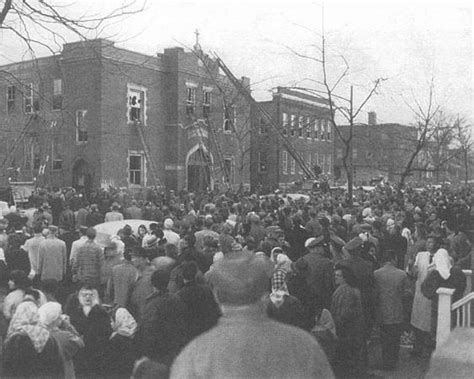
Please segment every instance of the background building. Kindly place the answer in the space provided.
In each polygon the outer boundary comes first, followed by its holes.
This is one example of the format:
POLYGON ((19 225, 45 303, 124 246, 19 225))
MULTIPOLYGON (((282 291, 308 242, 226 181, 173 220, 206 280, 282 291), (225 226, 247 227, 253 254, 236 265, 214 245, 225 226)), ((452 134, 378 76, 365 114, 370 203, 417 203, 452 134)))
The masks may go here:
MULTIPOLYGON (((0 180, 4 183, 10 178, 17 181, 34 181, 43 186, 71 186, 87 190, 101 186, 136 187, 163 185, 167 188, 196 190, 226 185, 236 186, 249 183, 250 107, 241 101, 237 92, 221 74, 214 61, 202 53, 197 43, 194 51, 186 52, 181 48, 171 48, 153 57, 118 48, 110 41, 101 39, 90 41, 65 44, 60 55, 1 66, 0 89, 6 94, 0 98, 0 135, 7 148, 0 152, 0 180)), ((249 79, 243 77, 243 84, 249 87, 249 79)))
MULTIPOLYGON (((392 183, 398 180, 413 150, 414 143, 417 135, 416 128, 409 126, 397 124, 377 124, 375 113, 369 112, 369 124, 357 124, 353 126, 352 152, 353 156, 354 185, 368 185, 371 180, 382 178, 392 183)), ((345 145, 336 134, 335 143, 335 153, 334 176, 336 180, 342 183, 346 183, 346 175, 344 171, 342 159, 345 149, 345 145)), ((346 138, 349 132, 349 126, 339 126, 342 135, 346 138)))
MULTIPOLYGON (((281 128, 285 136, 311 169, 317 166, 321 169, 321 173, 327 176, 332 176, 334 140, 329 114, 328 101, 322 97, 299 90, 278 87, 273 94, 271 101, 259 103, 265 111, 270 114, 275 125, 281 128)), ((252 112, 253 125, 251 157, 251 183, 265 192, 279 187, 284 188, 294 183, 303 181, 305 176, 302 169, 283 146, 281 140, 254 106, 252 112)))

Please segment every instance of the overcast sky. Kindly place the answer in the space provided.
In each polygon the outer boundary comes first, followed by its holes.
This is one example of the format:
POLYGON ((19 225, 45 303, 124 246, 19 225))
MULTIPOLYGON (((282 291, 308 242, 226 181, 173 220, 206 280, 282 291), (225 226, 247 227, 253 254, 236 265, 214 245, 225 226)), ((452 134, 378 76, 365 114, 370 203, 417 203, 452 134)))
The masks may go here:
MULTIPOLYGON (((353 83, 356 103, 365 97, 372 81, 381 77, 386 78, 378 95, 365 107, 365 111, 376 111, 380 122, 412 123, 415 119, 406 103, 413 104, 416 98, 422 105, 428 97, 429 82, 434 79, 435 99, 449 113, 462 115, 473 121, 473 69, 472 6, 471 1, 448 0, 438 1, 405 0, 391 1, 347 1, 325 1, 324 6, 324 21, 329 53, 328 60, 332 77, 336 78, 343 68, 340 54, 349 62, 351 76, 341 85, 339 95, 348 97, 348 85, 353 83)), ((103 35, 116 41, 117 46, 153 55, 167 47, 179 45, 191 48, 195 42, 195 29, 199 29, 201 46, 204 51, 217 53, 237 76, 249 76, 253 85, 254 96, 266 100, 276 86, 316 87, 314 81, 321 78, 321 66, 315 61, 298 57, 292 50, 311 57, 318 57, 322 26, 322 2, 306 0, 213 0, 186 1, 182 0, 147 0, 145 11, 106 28, 103 35)), ((72 6, 75 12, 102 12, 116 7, 120 2, 116 0, 77 0, 72 6)), ((0 63, 21 59, 19 44, 3 34, 1 44, 9 50, 1 50, 0 63)), ((72 4, 71 0, 56 0, 56 3, 72 4)), ((360 121, 365 121, 367 113, 363 113, 360 121)))

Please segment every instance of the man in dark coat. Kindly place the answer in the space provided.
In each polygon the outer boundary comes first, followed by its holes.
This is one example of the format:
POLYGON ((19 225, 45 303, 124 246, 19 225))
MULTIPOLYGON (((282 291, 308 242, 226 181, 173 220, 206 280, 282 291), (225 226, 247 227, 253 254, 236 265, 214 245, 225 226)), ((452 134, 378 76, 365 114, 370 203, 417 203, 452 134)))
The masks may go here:
POLYGON ((196 263, 192 261, 182 263, 182 274, 184 285, 176 294, 183 302, 185 306, 186 336, 187 341, 190 341, 199 335, 215 326, 221 314, 219 307, 216 302, 213 294, 211 290, 208 286, 196 283, 196 278, 198 270, 196 263))
POLYGON ((306 276, 306 280, 313 293, 321 299, 324 308, 329 309, 334 288, 334 283, 333 264, 329 259, 324 256, 325 252, 323 247, 324 237, 322 236, 316 238, 312 237, 306 240, 305 246, 310 252, 300 259, 307 261, 308 269, 306 276))
POLYGON ((151 275, 151 282, 154 288, 154 292, 148 297, 138 331, 137 340, 141 342, 140 351, 142 354, 155 361, 162 363, 166 365, 170 365, 186 342, 185 306, 179 297, 168 292, 167 288, 170 276, 170 268, 159 268, 151 275))
POLYGON ((373 265, 368 261, 359 256, 365 242, 362 238, 358 236, 349 241, 343 248, 347 253, 348 257, 338 263, 341 265, 348 268, 355 275, 355 286, 360 290, 361 296, 361 300, 364 312, 365 324, 366 322, 367 332, 373 324, 375 311, 375 280, 373 272, 373 265))

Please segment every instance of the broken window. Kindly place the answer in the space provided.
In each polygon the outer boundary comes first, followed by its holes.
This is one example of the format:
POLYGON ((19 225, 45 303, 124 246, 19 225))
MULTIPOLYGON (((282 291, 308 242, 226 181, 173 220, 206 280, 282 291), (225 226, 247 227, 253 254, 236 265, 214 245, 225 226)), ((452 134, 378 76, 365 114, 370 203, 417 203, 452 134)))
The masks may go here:
POLYGON ((232 132, 232 131, 235 126, 235 109, 233 105, 226 105, 224 111, 224 123, 223 128, 224 132, 228 133, 232 132))
POLYGON ((88 134, 86 120, 87 110, 77 110, 76 113, 76 142, 79 143, 87 143, 88 139, 88 134))
POLYGON ((195 112, 196 92, 196 88, 194 87, 189 87, 188 85, 187 89, 186 106, 186 114, 194 114, 195 112))
POLYGON ((9 114, 13 113, 15 109, 16 91, 16 87, 14 86, 8 86, 7 89, 7 113, 9 114))
POLYGON ((205 118, 209 117, 211 109, 212 92, 205 90, 203 93, 203 117, 205 118))
POLYGON ((24 96, 24 109, 25 113, 30 114, 39 111, 39 109, 38 86, 36 84, 30 83, 25 87, 24 96))
POLYGON ((128 123, 140 123, 144 125, 146 124, 146 89, 143 87, 129 84, 127 92, 127 119, 128 123))
POLYGON ((62 109, 63 101, 63 96, 62 79, 54 79, 53 84, 53 88, 52 109, 54 110, 58 110, 62 109))

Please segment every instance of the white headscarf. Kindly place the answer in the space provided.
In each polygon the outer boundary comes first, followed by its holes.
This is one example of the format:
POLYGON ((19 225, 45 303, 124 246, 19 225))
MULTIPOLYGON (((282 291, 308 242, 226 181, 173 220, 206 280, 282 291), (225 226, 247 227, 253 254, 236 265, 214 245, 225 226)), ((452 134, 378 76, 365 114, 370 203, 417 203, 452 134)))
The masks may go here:
POLYGON ((49 326, 55 322, 62 314, 62 307, 60 303, 54 302, 47 302, 38 309, 39 320, 41 324, 45 326, 49 326))
POLYGON ((113 338, 116 334, 121 335, 127 337, 133 337, 135 333, 137 328, 137 324, 135 320, 131 314, 125 308, 121 307, 116 310, 115 318, 112 322, 112 327, 114 331, 113 332, 110 338, 113 338))
POLYGON ((441 248, 434 254, 433 259, 433 263, 435 264, 436 268, 440 275, 444 280, 447 280, 450 276, 450 271, 452 267, 451 259, 449 255, 447 250, 441 248))

